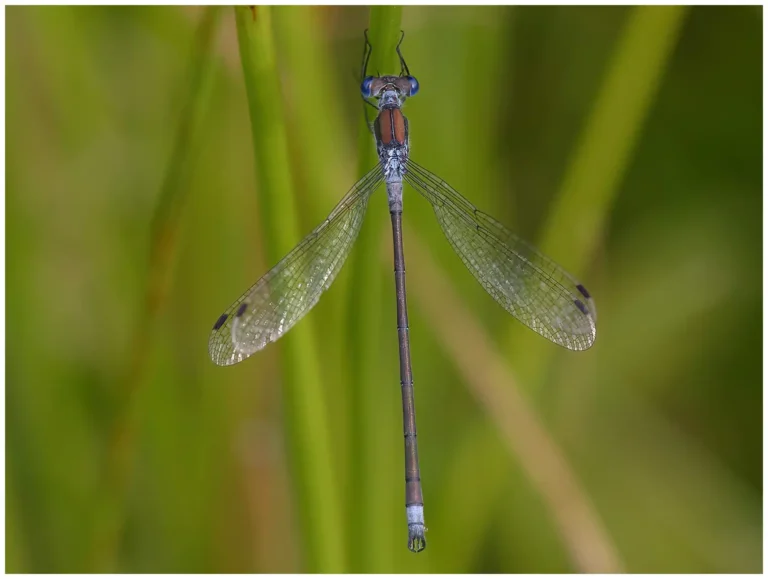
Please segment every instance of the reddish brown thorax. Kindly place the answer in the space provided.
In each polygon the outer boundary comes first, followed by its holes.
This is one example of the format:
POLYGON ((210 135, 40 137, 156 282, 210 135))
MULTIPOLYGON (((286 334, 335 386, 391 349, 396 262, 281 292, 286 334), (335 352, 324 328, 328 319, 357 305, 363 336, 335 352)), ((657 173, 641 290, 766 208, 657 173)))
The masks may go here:
POLYGON ((379 137, 383 145, 390 146, 393 142, 397 145, 404 145, 406 133, 404 116, 398 107, 391 109, 382 109, 376 121, 379 137))

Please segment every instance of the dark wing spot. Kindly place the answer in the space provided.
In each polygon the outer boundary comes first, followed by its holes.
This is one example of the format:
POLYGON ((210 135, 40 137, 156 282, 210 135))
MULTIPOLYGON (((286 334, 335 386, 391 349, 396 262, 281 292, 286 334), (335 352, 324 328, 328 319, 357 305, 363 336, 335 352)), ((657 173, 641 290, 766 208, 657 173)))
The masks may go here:
POLYGON ((587 315, 590 313, 589 312, 585 305, 579 300, 578 299, 574 300, 575 304, 583 314, 587 315))
POLYGON ((576 286, 577 289, 585 298, 590 299, 591 297, 589 293, 583 285, 580 284, 576 286))
POLYGON ((220 316, 214 325, 213 328, 214 331, 220 329, 228 318, 228 314, 225 313, 220 316))
POLYGON ((236 313, 235 315, 236 317, 240 317, 244 313, 248 306, 248 302, 243 302, 238 308, 236 313))

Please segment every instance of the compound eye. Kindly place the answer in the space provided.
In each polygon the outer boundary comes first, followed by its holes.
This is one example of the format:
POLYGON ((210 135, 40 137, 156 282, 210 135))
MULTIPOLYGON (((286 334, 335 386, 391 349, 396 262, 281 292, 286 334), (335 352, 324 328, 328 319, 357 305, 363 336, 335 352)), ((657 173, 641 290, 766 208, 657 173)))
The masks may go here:
POLYGON ((418 93, 419 89, 419 83, 415 77, 409 76, 407 77, 410 87, 410 91, 409 96, 414 96, 418 93))
POLYGON ((368 98, 372 97, 372 89, 371 89, 374 78, 375 77, 369 76, 364 78, 361 84, 361 93, 364 98, 368 98))

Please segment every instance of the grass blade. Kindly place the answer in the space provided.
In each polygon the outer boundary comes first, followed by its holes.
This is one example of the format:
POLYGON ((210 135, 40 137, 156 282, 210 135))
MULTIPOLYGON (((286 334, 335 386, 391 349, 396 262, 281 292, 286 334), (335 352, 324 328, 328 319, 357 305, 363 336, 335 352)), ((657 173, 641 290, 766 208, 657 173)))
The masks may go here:
MULTIPOLYGON (((290 457, 295 475, 296 493, 302 524, 307 570, 314 572, 342 572, 344 568, 344 547, 341 509, 335 477, 330 459, 331 447, 327 411, 319 366, 319 358, 310 320, 305 320, 282 342, 283 384, 286 425, 290 457)), ((269 260, 274 264, 299 241, 298 218, 288 157, 288 146, 272 36, 271 9, 265 6, 251 7, 235 7, 236 23, 252 130, 262 224, 269 260)))
MULTIPOLYGON (((583 279, 583 275, 599 244, 614 200, 618 194, 622 177, 626 173, 645 120, 653 103, 688 10, 686 6, 639 6, 632 9, 583 132, 539 240, 539 247, 546 254, 552 256, 567 269, 583 279)), ((524 383, 531 385, 544 375, 548 360, 557 351, 543 340, 530 340, 529 332, 514 324, 510 333, 509 350, 513 352, 521 349, 522 340, 526 339, 526 355, 518 360, 518 371, 524 383)), ((596 300, 599 311, 599 295, 596 300)))
POLYGON ((123 505, 131 474, 135 440, 134 405, 137 391, 143 382, 156 319, 166 301, 175 253, 180 214, 185 201, 196 157, 202 143, 200 130, 206 111, 211 90, 215 61, 212 49, 221 11, 218 7, 210 7, 204 12, 199 25, 193 50, 187 95, 171 159, 168 166, 152 225, 144 310, 134 337, 129 369, 120 391, 116 414, 108 441, 109 457, 105 472, 106 498, 100 518, 101 529, 94 546, 91 563, 94 569, 101 571, 118 568, 119 546, 125 516, 123 505))
MULTIPOLYGON (((387 322, 381 319, 383 289, 389 282, 379 261, 370 257, 378 254, 384 228, 387 224, 385 203, 377 196, 370 204, 365 225, 360 232, 351 264, 351 298, 348 311, 350 325, 348 349, 351 366, 351 380, 349 393, 352 443, 350 488, 353 493, 352 508, 348 514, 348 525, 351 532, 362 539, 350 553, 353 572, 383 572, 392 570, 392 553, 398 548, 406 549, 406 532, 402 501, 396 501, 391 485, 395 479, 392 473, 402 468, 402 457, 391 441, 391 434, 396 426, 395 395, 395 373, 391 372, 393 389, 377 388, 383 373, 381 332, 375 331, 387 322), (402 546, 394 543, 398 525, 402 525, 402 546)), ((402 7, 390 6, 371 7, 368 37, 373 48, 368 69, 369 75, 399 72, 395 47, 400 37, 402 7)), ((359 175, 378 162, 372 135, 367 127, 362 127, 359 144, 359 175)), ((368 107, 371 122, 377 112, 368 107)), ((362 50, 363 38, 361 30, 360 45, 362 50)))

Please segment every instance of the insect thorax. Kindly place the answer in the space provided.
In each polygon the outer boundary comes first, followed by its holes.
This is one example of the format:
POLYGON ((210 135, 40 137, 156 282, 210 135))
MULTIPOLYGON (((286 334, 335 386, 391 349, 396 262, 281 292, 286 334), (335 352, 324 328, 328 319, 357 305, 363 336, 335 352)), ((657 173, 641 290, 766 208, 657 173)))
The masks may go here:
POLYGON ((383 107, 380 112, 374 124, 374 130, 379 158, 385 178, 388 183, 401 181, 405 172, 405 164, 408 158, 409 147, 408 122, 399 107, 383 107))

